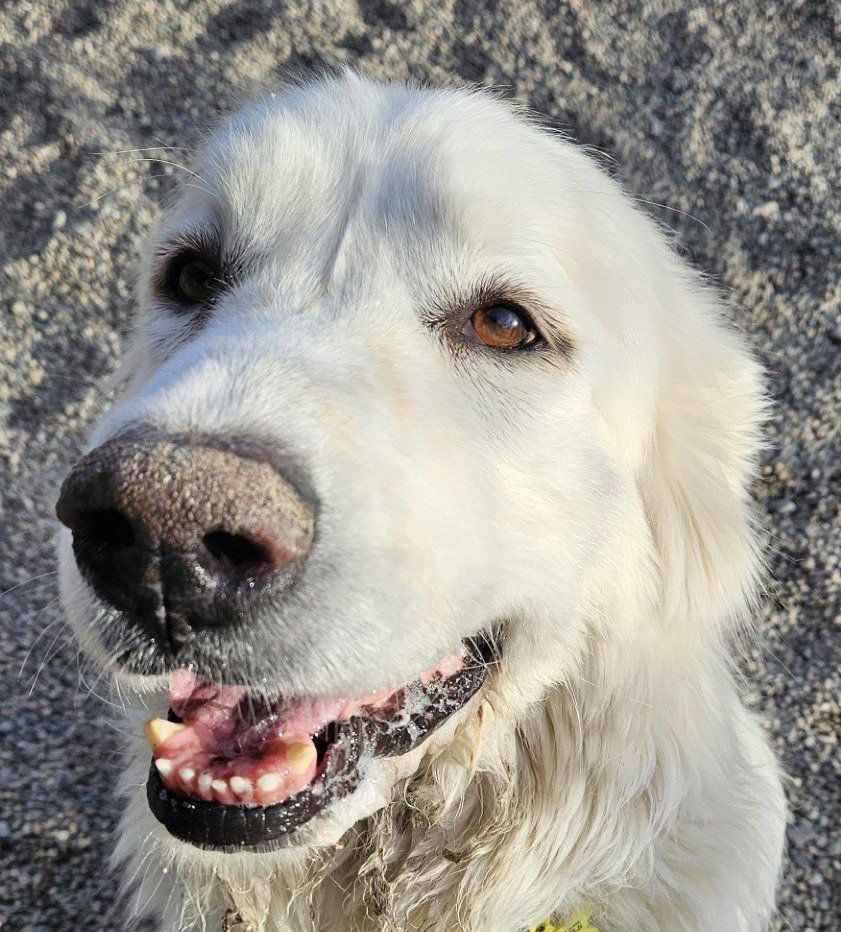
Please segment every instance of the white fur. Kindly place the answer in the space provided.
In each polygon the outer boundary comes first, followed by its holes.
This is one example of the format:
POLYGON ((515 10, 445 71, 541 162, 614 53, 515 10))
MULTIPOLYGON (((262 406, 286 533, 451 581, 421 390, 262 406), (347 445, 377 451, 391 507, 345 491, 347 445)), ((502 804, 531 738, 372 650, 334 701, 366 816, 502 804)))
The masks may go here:
MULTIPOLYGON (((159 917, 162 929, 453 929, 514 931, 587 903, 600 930, 760 930, 773 910, 786 813, 779 772, 764 734, 738 698, 733 668, 734 633, 749 621, 760 567, 748 489, 764 408, 761 372, 737 334, 723 321, 717 296, 671 252, 659 230, 583 152, 485 93, 385 86, 349 74, 285 91, 247 107, 216 130, 155 241, 211 217, 253 264, 195 333, 156 301, 148 286, 154 243, 144 266, 137 331, 126 364, 126 393, 94 433, 97 444, 136 419, 170 430, 258 433, 303 456, 323 503, 301 597, 292 598, 273 628, 291 660, 277 670, 277 690, 352 695, 408 678, 491 621, 506 623, 503 662, 484 691, 423 749, 387 764, 374 761, 360 790, 304 831, 293 846, 268 854, 211 854, 173 840, 148 812, 143 789, 149 754, 139 736, 144 709, 165 709, 163 684, 113 673, 133 707, 124 788, 128 803, 116 855, 137 907, 159 917), (574 346, 571 359, 451 352, 422 320, 441 298, 496 272, 533 291, 574 346)), ((65 532, 60 541, 64 603, 83 642, 96 654, 96 604, 76 573, 65 532)))

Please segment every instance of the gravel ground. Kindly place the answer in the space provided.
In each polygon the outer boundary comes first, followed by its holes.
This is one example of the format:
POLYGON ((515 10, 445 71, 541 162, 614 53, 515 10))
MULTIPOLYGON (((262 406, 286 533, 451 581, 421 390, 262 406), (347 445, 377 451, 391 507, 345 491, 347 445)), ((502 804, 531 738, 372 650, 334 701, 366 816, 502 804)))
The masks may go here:
POLYGON ((95 382, 111 370, 125 337, 137 243, 178 175, 183 147, 259 82, 326 63, 355 62, 375 76, 493 83, 546 115, 550 122, 615 160, 611 168, 673 230, 682 251, 729 290, 736 316, 770 370, 776 412, 755 493, 767 517, 774 584, 760 617, 765 645, 746 658, 748 700, 763 714, 789 774, 793 812, 788 861, 775 929, 841 929, 841 827, 839 815, 841 504, 841 358, 839 66, 841 12, 830 0, 778 0, 708 4, 518 0, 512 2, 348 0, 284 4, 246 0, 5 1, 0 9, 0 591, 3 650, 0 674, 0 928, 12 930, 120 929, 112 879, 104 868, 114 813, 106 802, 113 775, 113 744, 93 680, 80 684, 76 659, 57 611, 50 536, 56 483, 106 398, 95 382))

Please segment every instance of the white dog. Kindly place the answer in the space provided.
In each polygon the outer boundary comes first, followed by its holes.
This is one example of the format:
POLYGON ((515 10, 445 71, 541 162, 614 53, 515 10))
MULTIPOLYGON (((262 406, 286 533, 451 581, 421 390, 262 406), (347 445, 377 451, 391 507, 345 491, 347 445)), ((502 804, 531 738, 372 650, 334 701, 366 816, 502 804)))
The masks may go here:
POLYGON ((485 93, 381 85, 350 74, 287 90, 249 106, 217 129, 146 254, 135 337, 125 364, 125 395, 98 426, 87 455, 65 481, 59 506, 62 600, 82 643, 109 671, 128 706, 125 806, 116 853, 137 910, 156 916, 162 929, 341 930, 523 930, 537 923, 604 930, 760 930, 773 911, 786 815, 780 775, 761 727, 739 701, 733 640, 751 614, 762 567, 748 492, 765 405, 761 371, 723 316, 716 295, 675 256, 656 227, 582 151, 485 93))

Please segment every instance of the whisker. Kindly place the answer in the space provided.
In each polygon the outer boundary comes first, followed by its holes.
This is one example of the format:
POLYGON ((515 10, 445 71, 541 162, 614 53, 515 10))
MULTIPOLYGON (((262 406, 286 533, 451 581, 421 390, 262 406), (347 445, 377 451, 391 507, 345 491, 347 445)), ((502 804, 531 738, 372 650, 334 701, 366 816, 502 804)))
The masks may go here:
POLYGON ((101 150, 92 152, 91 154, 104 157, 129 154, 141 152, 164 151, 189 151, 188 147, 168 145, 168 143, 156 146, 131 148, 112 150, 101 150))
POLYGON ((41 674, 48 664, 59 650, 71 643, 70 638, 67 638, 65 628, 68 626, 63 626, 57 633, 43 659, 36 671, 26 697, 31 699, 41 674), (59 638, 65 635, 65 642, 56 646, 59 638))
MULTIPOLYGON (((28 563, 42 556, 45 550, 53 546, 54 540, 54 535, 50 532, 45 540, 39 543, 34 550, 24 553, 23 557, 23 561, 28 563)), ((54 572, 58 575, 58 571, 54 572)))
POLYGON ((19 583, 14 585, 7 589, 0 592, 0 599, 15 591, 40 579, 58 575, 58 570, 53 570, 38 574, 28 578, 19 583))
MULTIPOLYGON (((68 626, 68 622, 63 617, 59 616, 42 629, 38 634, 22 660, 18 673, 18 679, 22 678, 26 666, 35 649, 44 639, 47 635, 56 625, 60 625, 64 627, 68 626)), ((35 619, 36 624, 49 608, 58 603, 58 596, 48 602, 41 610, 38 614, 35 619)))
POLYGON ((638 195, 632 195, 633 199, 637 202, 678 214, 691 220, 700 225, 708 234, 712 235, 712 231, 708 225, 699 218, 688 212, 638 195))
POLYGON ((157 174, 144 175, 132 181, 116 186, 86 202, 74 205, 75 209, 83 209, 97 203, 104 198, 123 190, 141 185, 149 180, 171 177, 166 173, 159 173, 157 174))
POLYGON ((121 708, 117 704, 107 697, 102 695, 95 690, 101 680, 108 672, 107 668, 102 668, 97 677, 92 684, 88 683, 83 673, 80 673, 79 684, 84 687, 88 694, 103 703, 115 709, 121 708))
POLYGON ((135 159, 126 160, 130 163, 154 163, 172 166, 185 172, 195 178, 200 184, 191 183, 189 186, 197 188, 212 197, 214 192, 209 189, 207 181, 196 172, 183 164, 170 160, 158 158, 135 158, 135 159))
MULTIPOLYGON (((140 898, 143 892, 143 885, 146 879, 146 869, 149 861, 155 852, 155 847, 150 843, 154 832, 149 831, 140 845, 140 849, 147 848, 146 853, 142 855, 131 877, 122 884, 124 897, 128 897, 133 887, 137 884, 137 895, 134 908, 129 915, 133 919, 141 916, 140 898), (144 876, 138 878, 142 871, 144 876)), ((143 906, 144 911, 150 900, 147 899, 143 906)))
POLYGON ((101 384, 97 379, 88 379, 83 377, 67 375, 67 374, 55 371, 47 367, 42 367, 46 375, 51 379, 58 379, 82 385, 88 388, 94 389, 99 394, 105 397, 101 384))

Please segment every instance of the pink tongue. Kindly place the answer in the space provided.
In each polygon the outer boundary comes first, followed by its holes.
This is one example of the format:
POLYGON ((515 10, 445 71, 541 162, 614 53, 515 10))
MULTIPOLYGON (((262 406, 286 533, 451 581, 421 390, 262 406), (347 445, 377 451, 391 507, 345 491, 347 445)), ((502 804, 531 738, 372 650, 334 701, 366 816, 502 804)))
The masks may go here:
POLYGON ((169 692, 171 709, 196 731, 204 746, 215 751, 218 756, 234 757, 243 754, 257 754, 268 739, 296 735, 315 736, 328 722, 346 720, 358 712, 362 706, 375 707, 384 704, 393 693, 392 689, 384 689, 360 698, 306 699, 274 702, 271 706, 251 698, 246 688, 212 684, 201 680, 188 670, 178 669, 171 674, 169 692))
POLYGON ((196 732, 204 747, 215 752, 217 756, 233 757, 242 750, 249 733, 260 720, 260 712, 269 713, 269 709, 248 708, 248 691, 242 687, 222 686, 202 681, 189 670, 178 669, 171 674, 169 692, 170 708, 196 732))

